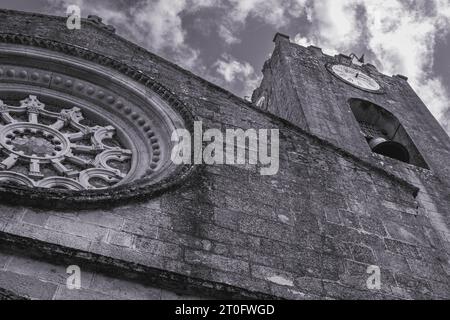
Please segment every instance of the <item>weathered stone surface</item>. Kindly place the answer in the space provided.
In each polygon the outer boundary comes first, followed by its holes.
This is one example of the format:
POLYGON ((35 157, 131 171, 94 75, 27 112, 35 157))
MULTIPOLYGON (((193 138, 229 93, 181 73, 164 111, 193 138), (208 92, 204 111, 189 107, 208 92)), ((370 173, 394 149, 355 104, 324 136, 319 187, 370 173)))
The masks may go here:
POLYGON ((4 271, 0 271, 0 287, 4 289, 8 290, 20 296, 27 298, 38 299, 42 299, 47 300, 52 299, 56 291, 57 285, 39 280, 35 276, 30 276, 20 275, 12 272, 4 271))
POLYGON ((301 47, 286 41, 278 41, 273 55, 264 68, 265 79, 255 95, 268 91, 270 103, 263 110, 128 42, 88 24, 78 32, 66 32, 64 19, 0 10, 0 26, 3 33, 21 33, 76 45, 126 63, 153 77, 179 97, 194 115, 204 120, 204 127, 226 128, 280 129, 280 172, 274 176, 261 176, 254 166, 201 166, 182 183, 164 192, 100 210, 74 208, 45 210, 9 205, 0 198, 0 292, 12 292, 20 296, 42 299, 128 299, 211 298, 364 299, 446 298, 449 294, 449 189, 448 185, 450 142, 406 82, 373 71, 373 75, 388 89, 384 96, 367 93, 339 82, 323 67, 323 62, 334 61, 334 57, 317 55, 318 51, 301 47), (348 111, 347 100, 353 97, 368 99, 389 109, 399 117, 431 167, 430 171, 415 168, 397 161, 372 155, 348 111), (68 290, 64 285, 64 267, 80 263, 87 282, 80 291, 68 290), (382 290, 367 290, 367 267, 373 264, 381 268, 382 290), (20 258, 8 252, 20 251, 20 258))
POLYGON ((69 289, 64 286, 60 286, 57 291, 54 297, 55 300, 86 300, 90 301, 101 300, 103 301, 108 300, 117 300, 118 298, 114 296, 105 294, 97 291, 93 291, 84 289, 79 290, 69 289))

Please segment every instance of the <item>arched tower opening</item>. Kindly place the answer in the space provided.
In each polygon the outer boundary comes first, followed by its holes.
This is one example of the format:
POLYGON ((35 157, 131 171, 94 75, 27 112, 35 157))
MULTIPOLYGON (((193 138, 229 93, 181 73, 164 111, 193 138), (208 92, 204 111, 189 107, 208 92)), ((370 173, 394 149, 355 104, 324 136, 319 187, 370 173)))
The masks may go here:
POLYGON ((429 169, 428 165, 403 126, 397 118, 393 114, 381 107, 368 101, 357 99, 351 99, 349 102, 351 109, 360 127, 361 131, 370 147, 373 152, 391 158, 423 168, 429 169))

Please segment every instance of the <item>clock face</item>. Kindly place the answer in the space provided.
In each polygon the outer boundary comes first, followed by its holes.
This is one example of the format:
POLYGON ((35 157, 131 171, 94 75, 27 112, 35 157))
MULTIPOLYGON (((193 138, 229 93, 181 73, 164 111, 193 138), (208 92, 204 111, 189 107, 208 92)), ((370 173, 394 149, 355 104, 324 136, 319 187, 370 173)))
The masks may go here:
POLYGON ((357 87, 364 90, 374 91, 378 91, 382 88, 374 79, 357 69, 342 65, 333 65, 332 68, 333 73, 348 83, 357 87))

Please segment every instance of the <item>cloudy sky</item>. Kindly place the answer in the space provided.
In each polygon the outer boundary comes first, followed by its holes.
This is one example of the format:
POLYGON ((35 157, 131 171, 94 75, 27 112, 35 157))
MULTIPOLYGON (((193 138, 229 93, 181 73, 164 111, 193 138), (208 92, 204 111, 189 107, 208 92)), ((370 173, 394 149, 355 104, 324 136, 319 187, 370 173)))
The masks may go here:
POLYGON ((290 35, 292 40, 303 45, 315 44, 329 53, 365 53, 368 61, 374 64, 386 74, 403 74, 409 77, 412 85, 433 113, 450 134, 450 0, 135 0, 1 0, 0 7, 51 14, 65 15, 68 4, 80 5, 82 17, 95 13, 117 28, 117 33, 219 85, 242 97, 249 96, 261 79, 261 67, 273 49, 272 37, 278 31, 290 35))

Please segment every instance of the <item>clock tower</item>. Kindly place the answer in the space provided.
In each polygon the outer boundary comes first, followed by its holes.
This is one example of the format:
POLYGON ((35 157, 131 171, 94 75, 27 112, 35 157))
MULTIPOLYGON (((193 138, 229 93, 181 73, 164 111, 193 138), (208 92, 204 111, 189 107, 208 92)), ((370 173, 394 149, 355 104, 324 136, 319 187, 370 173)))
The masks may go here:
POLYGON ((404 171, 433 170, 443 176, 450 177, 450 169, 447 165, 450 152, 450 140, 448 136, 409 84, 407 77, 400 75, 389 76, 381 73, 375 66, 343 54, 332 56, 323 53, 321 49, 313 46, 305 47, 292 43, 287 35, 277 34, 274 39, 275 49, 270 59, 264 64, 263 71, 264 77, 260 87, 254 91, 252 99, 256 106, 282 118, 310 133, 363 159, 376 164, 388 164, 394 174, 399 175, 404 171))

